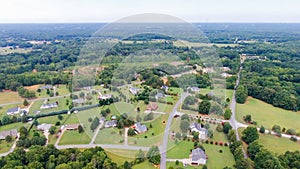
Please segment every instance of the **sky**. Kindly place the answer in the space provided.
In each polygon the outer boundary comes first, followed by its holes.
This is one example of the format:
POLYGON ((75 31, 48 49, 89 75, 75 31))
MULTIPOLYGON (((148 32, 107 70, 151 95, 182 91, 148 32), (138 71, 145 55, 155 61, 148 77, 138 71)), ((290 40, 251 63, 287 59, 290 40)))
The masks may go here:
POLYGON ((280 22, 300 22, 300 0, 0 0, 0 23, 63 23, 67 22, 71 23, 78 22, 112 22, 131 15, 146 13, 156 13, 165 14, 177 17, 189 22, 280 22))

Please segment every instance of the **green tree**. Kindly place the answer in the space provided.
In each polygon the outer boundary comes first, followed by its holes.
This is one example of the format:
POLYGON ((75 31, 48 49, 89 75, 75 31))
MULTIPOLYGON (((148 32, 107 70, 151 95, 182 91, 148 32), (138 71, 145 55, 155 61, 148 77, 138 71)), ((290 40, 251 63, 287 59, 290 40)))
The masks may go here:
POLYGON ((242 133, 242 140, 246 142, 248 144, 249 144, 258 139, 259 137, 259 135, 257 129, 254 127, 248 126, 242 133))
POLYGON ((24 99, 23 104, 24 106, 28 106, 29 104, 30 103, 26 100, 28 99, 24 99))
POLYGON ((161 158, 159 148, 157 146, 154 146, 150 147, 150 148, 147 154, 147 158, 149 159, 149 163, 150 162, 157 165, 158 164, 160 163, 161 158))
POLYGON ((141 162, 145 161, 146 157, 145 156, 144 150, 143 152, 140 148, 139 151, 136 156, 137 163, 141 163, 141 162))
POLYGON ((80 124, 78 127, 78 132, 81 133, 85 130, 83 128, 80 124))
POLYGON ((129 128, 128 131, 128 135, 131 136, 135 135, 136 134, 134 129, 133 128, 129 128))
POLYGON ((252 118, 251 115, 247 114, 244 119, 244 121, 248 123, 252 122, 252 118))
POLYGON ((99 125, 99 118, 97 117, 95 117, 92 122, 90 128, 93 132, 99 125))
POLYGON ((189 121, 185 119, 186 120, 181 120, 180 127, 180 128, 183 133, 187 133, 189 129, 190 124, 189 121))
POLYGON ((261 126, 259 130, 260 133, 265 133, 265 129, 264 126, 261 126))
POLYGON ((260 169, 284 169, 284 168, 281 164, 279 160, 274 154, 267 150, 263 149, 261 151, 257 153, 254 160, 255 168, 260 169))
POLYGON ((237 87, 236 94, 236 102, 241 104, 245 103, 248 96, 248 90, 246 86, 240 85, 237 87))
POLYGON ((236 134, 235 130, 230 130, 227 137, 229 142, 231 142, 231 143, 236 141, 236 134))
POLYGON ((8 143, 12 142, 12 136, 8 135, 5 137, 5 141, 8 143))
POLYGON ((250 143, 247 149, 247 151, 251 160, 254 160, 257 153, 261 151, 262 147, 258 142, 259 141, 255 141, 251 143, 250 143))
POLYGON ((49 130, 49 133, 52 135, 54 135, 56 131, 56 126, 51 126, 49 130))
POLYGON ((224 118, 225 120, 229 120, 231 118, 232 114, 231 110, 230 109, 226 109, 224 114, 224 118))
POLYGON ((209 101, 205 100, 203 100, 203 101, 199 103, 198 110, 199 113, 204 114, 209 114, 210 106, 211 108, 211 103, 209 101))
POLYGON ((229 122, 225 122, 223 128, 223 132, 226 134, 230 133, 229 132, 230 129, 231 131, 232 127, 229 122))

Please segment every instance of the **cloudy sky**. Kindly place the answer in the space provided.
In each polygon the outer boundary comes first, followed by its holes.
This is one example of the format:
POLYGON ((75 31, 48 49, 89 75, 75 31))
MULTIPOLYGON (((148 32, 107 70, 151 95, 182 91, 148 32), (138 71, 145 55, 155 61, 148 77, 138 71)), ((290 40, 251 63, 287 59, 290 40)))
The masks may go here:
POLYGON ((127 16, 144 13, 158 13, 171 15, 185 20, 191 22, 300 22, 300 0, 0 0, 0 23, 33 23, 84 22, 112 22, 127 16))

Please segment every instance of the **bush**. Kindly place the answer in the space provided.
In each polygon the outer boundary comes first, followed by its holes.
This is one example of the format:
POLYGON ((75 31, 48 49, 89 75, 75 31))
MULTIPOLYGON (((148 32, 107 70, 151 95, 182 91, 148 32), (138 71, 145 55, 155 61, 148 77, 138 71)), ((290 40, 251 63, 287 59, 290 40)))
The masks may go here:
POLYGON ((295 130, 293 129, 287 129, 286 134, 292 135, 296 135, 297 134, 295 130))
POLYGON ((224 151, 220 150, 218 151, 221 153, 224 151))
POLYGON ((292 136, 290 139, 292 141, 296 142, 297 140, 297 138, 292 136))

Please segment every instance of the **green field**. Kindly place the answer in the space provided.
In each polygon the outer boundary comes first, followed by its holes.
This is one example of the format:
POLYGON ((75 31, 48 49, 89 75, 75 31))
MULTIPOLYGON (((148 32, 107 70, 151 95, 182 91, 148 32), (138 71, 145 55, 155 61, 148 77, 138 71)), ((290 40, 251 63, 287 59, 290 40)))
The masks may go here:
MULTIPOLYGON (((45 100, 41 100, 35 101, 30 109, 30 110, 29 114, 34 116, 36 111, 40 111, 40 114, 53 112, 63 110, 67 110, 69 109, 67 105, 66 106, 66 102, 67 98, 60 98, 52 99, 50 98, 48 102, 48 103, 52 103, 57 101, 58 103, 58 107, 54 108, 45 109, 41 110, 40 108, 42 104, 43 104, 45 100)), ((68 97, 69 101, 71 100, 68 97)))
POLYGON ((21 101, 23 100, 19 95, 17 92, 0 92, 0 104, 15 102, 21 101))
POLYGON ((172 159, 178 159, 189 158, 190 152, 194 147, 194 143, 191 141, 181 141, 177 144, 176 145, 174 141, 170 140, 168 144, 167 158, 172 159))
POLYGON ((78 118, 75 114, 63 114, 63 119, 61 120, 58 119, 58 115, 54 116, 50 116, 41 118, 38 119, 39 124, 45 123, 50 124, 54 124, 59 121, 62 124, 60 125, 67 124, 77 124, 79 123, 78 118))
POLYGON ((275 107, 260 100, 249 97, 248 96, 247 102, 244 104, 237 104, 236 113, 237 120, 244 123, 243 118, 244 115, 245 117, 248 113, 249 114, 251 115, 253 120, 257 122, 258 126, 264 125, 263 126, 268 129, 271 129, 273 125, 280 125, 282 129, 284 126, 286 129, 291 128, 295 129, 298 132, 300 132, 300 127, 299 123, 300 117, 300 112, 294 112, 275 107))
POLYGON ((225 167, 225 166, 232 167, 235 163, 234 157, 233 156, 230 151, 229 147, 215 145, 207 144, 203 144, 205 151, 208 157, 207 164, 208 168, 211 169, 221 169, 225 167), (224 151, 221 153, 218 151, 220 150, 224 151))
POLYGON ((105 149, 106 153, 107 153, 108 157, 112 159, 112 161, 118 164, 118 166, 121 165, 123 165, 125 161, 129 161, 127 162, 134 161, 135 159, 135 157, 138 152, 138 151, 133 150, 129 150, 113 149, 105 149))
POLYGON ((61 137, 62 137, 59 143, 59 145, 63 145, 76 144, 88 144, 90 141, 90 137, 87 136, 85 132, 80 133, 76 130, 72 131, 65 131, 61 137))
POLYGON ((293 142, 287 138, 281 138, 273 135, 265 134, 260 134, 259 143, 262 145, 267 149, 274 152, 275 153, 282 154, 289 150, 290 151, 294 151, 299 150, 300 152, 300 141, 296 142, 293 142))
POLYGON ((114 128, 104 128, 100 130, 95 140, 95 143, 98 144, 124 144, 119 142, 122 140, 124 140, 124 130, 121 130, 122 132, 121 136, 119 133, 120 129, 114 128))
POLYGON ((76 115, 78 119, 80 124, 82 124, 83 127, 86 133, 91 137, 92 137, 94 133, 90 130, 90 127, 91 123, 89 122, 88 121, 89 118, 93 118, 97 116, 99 119, 100 117, 100 110, 97 106, 97 108, 89 109, 90 110, 79 111, 76 115))
POLYGON ((14 144, 15 140, 13 138, 13 141, 9 143, 8 143, 4 140, 0 140, 0 153, 4 153, 9 151, 13 144, 14 144))
POLYGON ((156 167, 151 163, 147 160, 139 164, 133 166, 132 169, 156 169, 159 167, 156 167))
POLYGON ((168 167, 166 168, 173 167, 174 167, 174 169, 184 168, 185 169, 198 169, 202 167, 200 166, 191 166, 189 165, 185 166, 184 167, 182 163, 178 163, 180 164, 178 165, 177 166, 175 162, 167 162, 166 166, 168 167))

